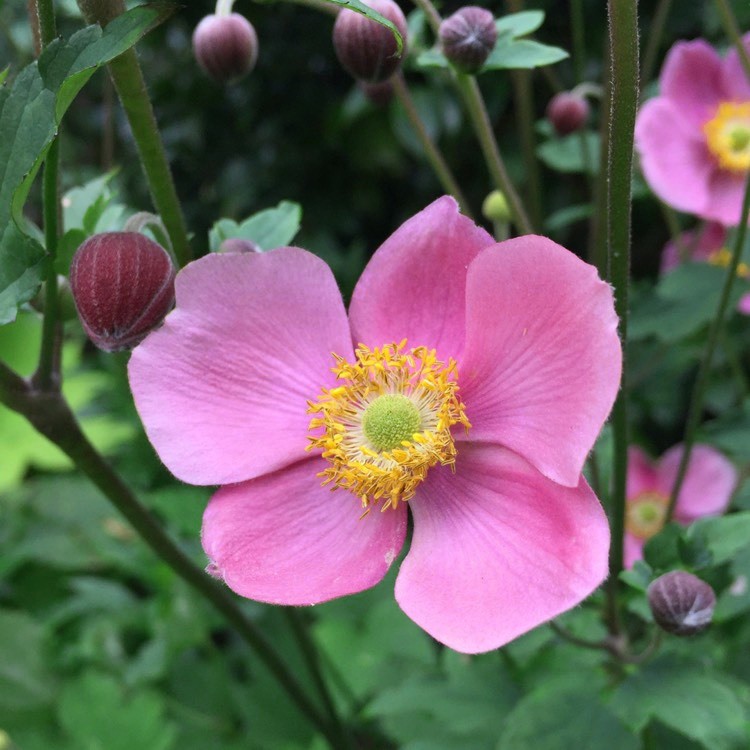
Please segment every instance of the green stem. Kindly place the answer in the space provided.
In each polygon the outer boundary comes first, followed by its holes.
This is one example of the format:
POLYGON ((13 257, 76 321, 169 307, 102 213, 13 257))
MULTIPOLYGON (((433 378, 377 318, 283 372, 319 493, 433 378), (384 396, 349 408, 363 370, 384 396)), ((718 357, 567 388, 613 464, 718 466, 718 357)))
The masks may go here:
POLYGON ((737 385, 738 393, 738 401, 741 405, 750 393, 750 384, 744 370, 739 356, 731 336, 725 330, 722 337, 722 345, 727 362, 737 385))
MULTIPOLYGON (((35 382, 43 389, 59 386, 59 339, 61 334, 58 311, 58 291, 55 264, 60 227, 59 176, 59 135, 52 142, 45 158, 42 190, 44 230, 47 261, 43 326, 38 366, 35 376, 35 382)), ((56 37, 56 22, 52 0, 37 0, 36 12, 42 49, 49 45, 56 37)))
POLYGON ((495 187, 505 194, 512 214, 512 219, 518 229, 524 234, 531 234, 534 230, 520 199, 507 172, 497 144, 483 98, 475 77, 458 72, 456 76, 460 92, 463 98, 495 187))
POLYGON ((637 0, 608 0, 611 95, 609 117, 609 156, 607 166, 607 226, 609 279, 615 291, 615 308, 620 321, 619 332, 623 347, 623 375, 620 392, 613 409, 612 420, 614 443, 611 519, 612 543, 610 553, 610 571, 607 589, 607 621, 611 633, 619 633, 618 593, 619 575, 623 567, 623 551, 628 439, 627 369, 625 356, 628 316, 628 296, 631 226, 631 189, 634 131, 638 99, 638 45, 637 0))
MULTIPOLYGON (((170 237, 175 254, 180 265, 186 264, 191 258, 191 251, 181 208, 152 107, 135 50, 130 49, 109 63, 109 72, 129 122, 155 207, 163 221, 170 237)), ((78 4, 87 22, 104 25, 124 12, 124 0, 79 0, 78 4)))
POLYGON ((728 0, 716 0, 717 8, 721 17, 725 32, 734 44, 747 77, 750 81, 750 56, 742 40, 742 33, 740 28, 729 4, 728 0))
POLYGON ((466 199, 448 165, 434 142, 427 131, 415 105, 403 75, 399 73, 391 78, 391 83, 398 99, 405 112, 408 119, 423 148, 424 152, 444 190, 454 196, 459 203, 464 214, 471 217, 471 213, 466 199))
POLYGON ((585 22, 583 4, 582 0, 571 0, 570 5, 570 16, 572 43, 573 59, 576 81, 579 83, 583 81, 585 76, 586 50, 585 45, 585 22))
POLYGON ((232 12, 232 7, 234 3, 234 0, 217 0, 215 10, 215 15, 220 16, 229 16, 232 12))
POLYGON ((643 57, 643 62, 641 68, 641 79, 644 85, 650 82, 654 74, 660 43, 669 13, 672 0, 659 0, 658 4, 653 17, 643 57))
POLYGON ((248 619, 226 588, 218 584, 194 563, 167 534, 150 512, 142 505, 129 488, 91 444, 83 433, 68 405, 58 392, 45 392, 37 389, 0 363, 0 402, 26 417, 39 432, 57 445, 111 502, 133 527, 148 546, 184 580, 218 610, 255 652, 300 710, 328 739, 332 747, 346 749, 335 730, 306 696, 298 681, 256 625, 248 619))
POLYGON ((680 491, 685 477, 702 411, 705 394, 708 383, 714 352, 721 337, 732 288, 737 274, 737 269, 741 258, 747 232, 747 224, 750 211, 750 175, 748 175, 745 190, 740 221, 735 239, 731 260, 726 272, 725 280, 717 310, 710 326, 706 343, 691 397, 683 442, 684 447, 670 499, 665 523, 672 518, 680 491))

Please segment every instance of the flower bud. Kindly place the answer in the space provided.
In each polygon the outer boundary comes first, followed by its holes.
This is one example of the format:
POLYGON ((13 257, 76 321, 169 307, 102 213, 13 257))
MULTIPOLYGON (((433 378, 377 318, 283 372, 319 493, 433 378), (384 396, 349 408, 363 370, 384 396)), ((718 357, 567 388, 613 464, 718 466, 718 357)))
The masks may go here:
POLYGON ((664 630, 677 636, 691 636, 704 630, 710 625, 716 601, 714 592, 710 585, 693 575, 684 571, 673 571, 659 577, 650 584, 647 590, 648 601, 655 621, 664 630))
POLYGON ((512 216, 508 202, 504 194, 498 190, 493 190, 484 200, 482 206, 482 212, 484 217, 489 220, 495 222, 509 222, 512 216))
POLYGON ((258 54, 258 42, 257 35, 253 27, 245 17, 236 13, 225 15, 209 15, 203 18, 194 30, 193 39, 194 54, 199 65, 211 78, 221 83, 228 83, 242 78, 254 68, 258 54))
POLYGON ((546 114, 558 135, 563 136, 579 130, 584 126, 589 114, 589 106, 587 100, 582 96, 573 92, 562 92, 555 95, 548 104, 546 114))
POLYGON ((219 248, 219 253, 258 253, 262 252, 261 247, 256 243, 250 240, 239 238, 228 238, 223 241, 219 248))
POLYGON ((166 250, 144 235, 134 232, 111 232, 96 235, 85 241, 73 256, 70 272, 70 284, 79 317, 88 336, 97 347, 106 351, 116 351, 133 347, 161 322, 174 302, 174 266, 166 250))
POLYGON ((391 29, 354 11, 342 10, 335 21, 333 32, 333 42, 335 51, 340 63, 355 79, 369 83, 377 83, 387 80, 397 71, 406 52, 407 26, 403 12, 393 0, 367 0, 367 5, 394 24, 402 36, 403 48, 401 56, 398 55, 397 42, 391 29))
POLYGON ((481 68, 494 48, 497 40, 497 31, 493 14, 484 8, 473 6, 467 6, 460 9, 440 24, 439 35, 444 55, 457 68, 467 73, 475 73, 481 68))

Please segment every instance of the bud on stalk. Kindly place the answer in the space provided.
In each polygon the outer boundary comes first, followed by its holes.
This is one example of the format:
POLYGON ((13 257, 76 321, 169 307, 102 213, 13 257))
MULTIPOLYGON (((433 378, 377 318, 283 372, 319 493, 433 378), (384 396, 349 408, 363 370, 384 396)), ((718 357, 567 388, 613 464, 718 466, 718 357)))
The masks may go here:
POLYGON ((563 136, 579 130, 584 126, 589 115, 589 105, 585 97, 574 92, 562 92, 555 95, 548 104, 546 114, 558 135, 563 136))
POLYGON ((494 48, 497 40, 497 31, 493 14, 484 8, 473 6, 467 6, 460 9, 441 23, 439 31, 439 36, 443 51, 447 59, 458 69, 467 73, 475 73, 481 68, 494 48))
POLYGON ((336 54, 341 64, 356 80, 368 83, 378 83, 387 80, 398 70, 406 52, 407 26, 403 12, 393 0, 367 0, 367 5, 394 24, 402 36, 404 49, 399 57, 397 42, 391 29, 352 10, 342 10, 337 17, 333 31, 333 43, 336 54))
POLYGON ((202 69, 212 78, 220 83, 230 83, 247 75, 255 66, 258 55, 258 39, 254 28, 244 16, 236 13, 225 15, 208 15, 201 20, 195 29, 193 36, 193 48, 196 59, 202 69))
POLYGON ((105 351, 116 351, 131 348, 141 341, 151 330, 160 324, 174 302, 174 266, 166 250, 144 235, 134 232, 110 232, 93 236, 84 242, 75 253, 71 263, 70 284, 79 317, 88 336, 97 347, 105 351))
POLYGON ((673 571, 659 577, 650 584, 647 590, 648 601, 655 621, 664 630, 677 636, 691 636, 704 630, 710 625, 716 601, 714 592, 710 585, 691 574, 684 571, 673 571))

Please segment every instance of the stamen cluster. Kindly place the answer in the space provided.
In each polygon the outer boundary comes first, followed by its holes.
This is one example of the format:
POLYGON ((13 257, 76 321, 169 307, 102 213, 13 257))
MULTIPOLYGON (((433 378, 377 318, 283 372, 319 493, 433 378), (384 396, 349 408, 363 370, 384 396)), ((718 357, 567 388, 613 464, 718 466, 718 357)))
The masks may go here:
POLYGON ((397 507, 399 502, 409 500, 434 464, 454 466, 457 454, 450 428, 460 422, 467 430, 471 426, 458 393, 456 361, 449 359, 447 364, 437 359, 435 350, 419 347, 408 350, 405 341, 371 349, 361 343, 355 352, 356 360, 352 364, 334 353, 336 365, 332 370, 342 385, 324 390, 316 402, 308 402, 310 414, 318 414, 310 421, 310 429, 321 433, 310 436, 308 450, 320 448, 330 465, 318 475, 323 477, 323 485, 347 489, 359 497, 366 512, 375 504, 381 504, 381 510, 397 507), (367 436, 363 424, 367 409, 383 396, 391 398, 396 395, 406 397, 419 415, 419 428, 398 446, 388 450, 379 450, 367 436))

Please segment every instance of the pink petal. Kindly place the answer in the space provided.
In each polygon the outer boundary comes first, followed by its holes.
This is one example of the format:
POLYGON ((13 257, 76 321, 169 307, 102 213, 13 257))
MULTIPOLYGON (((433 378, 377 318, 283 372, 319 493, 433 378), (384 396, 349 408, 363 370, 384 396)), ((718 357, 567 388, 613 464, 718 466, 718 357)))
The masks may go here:
POLYGON ((577 486, 584 461, 610 410, 618 389, 621 369, 621 350, 611 288, 599 279, 595 269, 549 239, 529 235, 501 243, 482 252, 472 264, 468 273, 466 351, 459 365, 459 382, 468 417, 473 426, 468 435, 470 441, 493 442, 515 450, 551 480, 573 487, 577 486))
POLYGON ((211 255, 187 266, 176 279, 177 306, 161 329, 151 334, 133 353, 129 367, 131 388, 148 436, 164 463, 181 480, 195 484, 221 484, 246 480, 304 458, 309 419, 306 400, 316 398, 322 386, 333 383, 331 351, 351 358, 350 335, 342 299, 329 268, 317 257, 297 248, 285 248, 262 254, 211 255))
POLYGON ((458 212, 458 206, 452 198, 446 196, 437 200, 405 223, 386 240, 369 262, 354 291, 350 307, 350 317, 355 343, 379 346, 407 338, 410 348, 421 345, 436 349, 440 358, 457 357, 463 349, 464 332, 466 269, 478 252, 495 242, 490 235, 458 212))
POLYGON ((643 559, 643 550, 645 541, 627 532, 626 531, 623 541, 623 564, 626 569, 632 568, 636 561, 643 559))
POLYGON ((635 141, 644 175, 650 187, 659 198, 678 210, 695 213, 706 218, 716 218, 706 214, 705 210, 709 200, 709 180, 714 168, 714 160, 708 150, 701 129, 696 127, 694 134, 685 134, 681 113, 670 100, 661 97, 645 102, 638 115, 635 132, 635 141))
POLYGON ((737 307, 738 311, 744 315, 750 315, 750 293, 749 293, 742 296, 739 301, 737 307))
POLYGON ((698 128, 713 117, 720 102, 726 98, 723 83, 723 64, 715 49, 703 40, 699 39, 694 41, 677 43, 669 51, 660 76, 660 95, 669 100, 683 120, 698 128))
POLYGON ((258 601, 288 605, 310 605, 363 590, 376 584, 382 579, 403 545, 407 515, 404 506, 384 512, 374 510, 363 517, 359 499, 347 491, 322 487, 317 473, 324 468, 324 459, 312 457, 274 473, 240 484, 222 488, 211 499, 203 518, 202 541, 204 550, 227 585, 238 594, 258 601))
MULTIPOLYGON (((678 521, 687 524, 698 518, 721 514, 727 509, 738 480, 738 474, 732 463, 712 447, 700 444, 693 447, 686 475, 677 501, 675 517, 678 521)), ((683 450, 683 445, 677 445, 666 452, 659 463, 658 472, 661 490, 666 494, 671 494, 683 450)))
POLYGON ((498 447, 461 444, 455 476, 445 467, 431 469, 423 487, 410 502, 414 519, 413 543, 396 580, 396 599, 405 613, 437 640, 460 652, 477 653, 495 649, 572 607, 591 593, 607 575, 609 535, 606 517, 598 501, 583 479, 577 488, 565 488, 550 482, 517 456, 498 447))
POLYGON ((744 174, 733 172, 715 167, 710 175, 708 183, 708 201, 699 215, 705 218, 722 223, 727 226, 735 226, 739 224, 741 213, 746 178, 744 174))
POLYGON ((645 492, 659 491, 659 483, 656 469, 649 459, 641 449, 632 445, 628 450, 627 484, 626 491, 626 498, 630 500, 645 492))
MULTIPOLYGON (((739 55, 734 45, 732 45, 723 63, 723 89, 726 93, 728 99, 740 102, 746 102, 750 101, 750 82, 740 60, 739 55)), ((743 43, 746 49, 750 52, 750 34, 746 34, 743 38, 743 43)))
MULTIPOLYGON (((716 251, 723 247, 726 239, 726 229, 723 225, 716 222, 709 222, 700 230, 684 232, 680 234, 680 242, 688 251, 692 251, 690 258, 695 261, 705 261, 716 251), (700 232, 696 243, 695 239, 696 231, 700 232)), ((661 262, 660 273, 668 272, 680 264, 680 250, 675 242, 671 241, 664 246, 661 262)))

